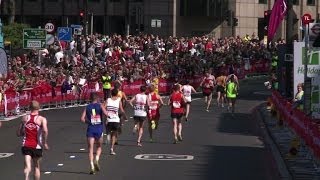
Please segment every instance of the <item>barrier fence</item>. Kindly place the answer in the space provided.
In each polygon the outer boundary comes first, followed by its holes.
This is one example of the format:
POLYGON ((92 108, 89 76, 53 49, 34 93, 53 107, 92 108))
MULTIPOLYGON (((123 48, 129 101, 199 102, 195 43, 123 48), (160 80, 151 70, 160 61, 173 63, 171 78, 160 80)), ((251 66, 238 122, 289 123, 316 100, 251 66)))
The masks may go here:
POLYGON ((315 120, 310 117, 307 116, 300 110, 292 107, 292 104, 282 97, 278 91, 273 91, 272 94, 271 98, 269 99, 269 103, 271 103, 271 110, 277 114, 278 120, 284 121, 290 128, 294 130, 294 131, 312 151, 315 156, 319 159, 320 159, 320 128, 318 121, 315 120))
MULTIPOLYGON (((103 98, 103 93, 101 88, 97 88, 96 83, 89 83, 85 86, 81 88, 81 91, 67 91, 66 93, 62 93, 61 86, 53 87, 48 84, 44 83, 35 87, 23 90, 24 91, 17 92, 13 90, 7 90, 4 94, 0 106, 0 113, 7 117, 19 114, 21 110, 24 111, 28 110, 29 103, 33 100, 37 100, 41 104, 41 108, 51 108, 64 106, 81 104, 88 103, 90 94, 92 92, 97 92, 103 98)), ((261 60, 259 61, 252 61, 249 65, 247 64, 237 67, 235 67, 235 73, 239 79, 243 79, 248 74, 255 73, 253 74, 266 73, 269 71, 270 65, 270 61, 266 60, 261 60)), ((124 82, 122 85, 122 91, 126 93, 126 95, 130 96, 138 93, 141 85, 146 83, 142 80, 138 80, 133 82, 124 82)), ((160 94, 168 94, 170 91, 175 80, 159 79, 158 89, 160 94)), ((193 78, 189 78, 190 84, 197 88, 200 86, 201 81, 203 77, 201 76, 194 76, 193 78)), ((229 67, 225 66, 219 69, 220 72, 228 73, 229 67)), ((102 87, 100 83, 99 87, 102 87)))

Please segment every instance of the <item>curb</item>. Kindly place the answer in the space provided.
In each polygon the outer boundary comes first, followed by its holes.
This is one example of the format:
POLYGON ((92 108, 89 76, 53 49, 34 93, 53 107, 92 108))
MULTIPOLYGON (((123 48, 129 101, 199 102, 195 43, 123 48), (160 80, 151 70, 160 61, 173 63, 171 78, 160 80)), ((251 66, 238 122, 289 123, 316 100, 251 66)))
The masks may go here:
POLYGON ((282 180, 292 180, 293 178, 292 173, 290 172, 288 167, 284 159, 281 154, 281 152, 279 148, 276 143, 276 142, 271 133, 269 129, 266 124, 266 120, 262 113, 264 110, 263 108, 265 104, 265 102, 257 106, 252 110, 252 114, 253 114, 256 120, 258 120, 260 125, 262 125, 264 130, 261 131, 262 134, 264 138, 265 142, 268 146, 269 147, 272 154, 273 160, 274 160, 276 165, 279 172, 280 178, 282 180))

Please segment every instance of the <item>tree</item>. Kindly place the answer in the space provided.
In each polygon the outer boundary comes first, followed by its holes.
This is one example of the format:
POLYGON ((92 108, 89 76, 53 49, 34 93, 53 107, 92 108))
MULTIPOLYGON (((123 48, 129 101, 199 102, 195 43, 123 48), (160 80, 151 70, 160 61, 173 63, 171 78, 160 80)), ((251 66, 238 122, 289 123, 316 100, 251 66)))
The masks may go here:
POLYGON ((23 44, 22 38, 23 40, 23 29, 25 28, 29 28, 30 26, 26 24, 13 23, 3 27, 3 29, 4 37, 5 41, 10 41, 12 46, 12 48, 13 50, 22 49, 23 45, 22 42, 23 44))

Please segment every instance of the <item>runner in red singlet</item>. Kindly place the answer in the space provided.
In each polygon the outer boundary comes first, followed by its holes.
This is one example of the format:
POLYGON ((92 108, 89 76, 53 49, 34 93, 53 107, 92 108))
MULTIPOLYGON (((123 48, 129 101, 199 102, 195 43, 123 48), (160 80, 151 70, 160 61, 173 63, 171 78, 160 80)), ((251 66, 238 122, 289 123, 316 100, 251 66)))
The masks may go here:
POLYGON ((212 94, 214 86, 216 83, 215 77, 211 74, 211 71, 208 71, 200 84, 200 85, 203 89, 203 94, 205 98, 206 107, 206 111, 209 112, 209 109, 211 104, 212 98, 212 94))
POLYGON ((174 145, 175 144, 179 142, 177 141, 182 141, 182 118, 184 114, 184 107, 187 101, 186 100, 183 95, 180 91, 180 85, 176 84, 174 87, 174 91, 170 96, 168 104, 169 105, 171 106, 171 116, 173 123, 174 145))
POLYGON ((24 136, 22 144, 22 153, 24 156, 24 168, 25 180, 29 180, 29 176, 32 170, 31 165, 33 161, 34 168, 34 180, 40 180, 40 161, 42 157, 42 149, 48 150, 49 149, 47 141, 48 133, 47 122, 46 118, 39 115, 39 111, 40 107, 39 103, 36 101, 32 101, 30 104, 31 113, 23 117, 21 122, 17 131, 17 136, 24 136))
POLYGON ((160 117, 160 109, 163 104, 164 104, 162 99, 160 95, 157 93, 156 88, 154 85, 151 85, 149 89, 150 92, 148 96, 149 105, 148 116, 149 124, 148 128, 149 130, 150 142, 153 142, 153 130, 156 129, 157 129, 160 117))

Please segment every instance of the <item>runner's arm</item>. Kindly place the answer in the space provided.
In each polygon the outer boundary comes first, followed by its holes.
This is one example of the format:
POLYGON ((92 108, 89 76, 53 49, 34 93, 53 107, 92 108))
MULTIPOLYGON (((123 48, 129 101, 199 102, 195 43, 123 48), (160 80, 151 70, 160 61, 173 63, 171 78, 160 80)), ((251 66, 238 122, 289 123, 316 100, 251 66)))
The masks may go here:
POLYGON ((43 136, 42 134, 44 149, 47 150, 49 149, 47 141, 48 139, 48 134, 47 119, 43 117, 42 118, 42 128, 43 136))
POLYGON ((23 118, 22 116, 22 121, 21 121, 17 130, 16 133, 18 137, 24 136, 24 131, 23 127, 25 122, 26 122, 26 116, 24 116, 23 118))
POLYGON ((171 95, 170 95, 168 100, 167 105, 170 106, 171 102, 171 95))
POLYGON ((123 108, 122 102, 120 100, 119 107, 119 108, 122 113, 126 113, 125 112, 123 108))
POLYGON ((129 102, 129 103, 133 108, 133 102, 135 99, 135 95, 129 102))
POLYGON ((197 93, 197 92, 194 87, 191 87, 191 91, 195 93, 197 93))
POLYGON ((82 113, 81 118, 80 120, 82 120, 80 121, 85 123, 86 121, 86 109, 84 109, 82 113))
POLYGON ((160 106, 158 107, 162 107, 164 104, 162 97, 159 95, 158 94, 158 98, 160 102, 160 106))
POLYGON ((105 107, 105 105, 104 107, 101 103, 101 108, 104 115, 107 116, 108 116, 108 113, 105 107))

